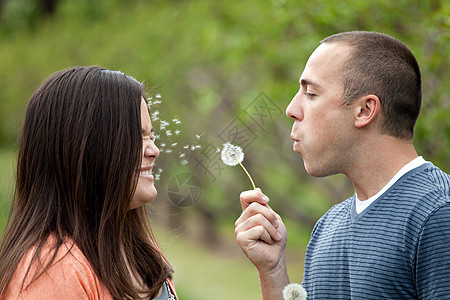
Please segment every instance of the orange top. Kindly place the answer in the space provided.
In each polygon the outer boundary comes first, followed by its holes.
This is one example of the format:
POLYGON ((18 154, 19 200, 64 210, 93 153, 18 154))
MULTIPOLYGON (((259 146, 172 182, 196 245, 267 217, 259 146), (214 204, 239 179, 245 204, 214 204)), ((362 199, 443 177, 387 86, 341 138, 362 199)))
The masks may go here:
MULTIPOLYGON (((100 281, 84 255, 78 247, 69 238, 59 249, 55 258, 54 262, 49 269, 30 285, 29 284, 34 276, 38 262, 34 262, 28 274, 26 275, 29 266, 35 249, 35 247, 31 248, 24 256, 18 266, 11 280, 5 295, 7 299, 19 299, 23 300, 46 299, 72 299, 109 300, 113 298, 107 289, 100 281), (24 289, 21 290, 23 280, 25 276, 24 289)), ((52 248, 52 244, 48 241, 42 250, 40 256, 42 265, 45 265, 49 260, 51 256, 50 252, 52 248)), ((169 279, 169 285, 175 294, 173 283, 169 279)))

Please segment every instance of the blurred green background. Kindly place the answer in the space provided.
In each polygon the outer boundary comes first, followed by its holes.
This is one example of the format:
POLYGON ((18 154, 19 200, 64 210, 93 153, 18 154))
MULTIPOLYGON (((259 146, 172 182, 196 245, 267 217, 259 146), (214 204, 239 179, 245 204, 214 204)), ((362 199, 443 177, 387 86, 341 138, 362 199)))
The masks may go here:
POLYGON ((244 163, 256 182, 271 199, 271 205, 283 218, 288 228, 288 261, 291 280, 301 282, 303 268, 303 255, 313 224, 328 208, 352 194, 351 184, 342 176, 319 179, 307 176, 300 157, 291 150, 290 129, 291 123, 284 115, 285 108, 298 89, 298 80, 306 60, 322 38, 340 31, 359 30, 381 31, 398 38, 411 48, 418 60, 423 74, 423 108, 416 127, 415 145, 421 155, 446 171, 450 172, 450 101, 449 97, 450 15, 450 1, 377 0, 373 1, 331 1, 249 0, 245 1, 121 0, 0 0, 0 233, 5 225, 13 189, 16 140, 29 96, 49 74, 61 69, 76 65, 98 65, 122 71, 147 84, 150 97, 163 103, 151 107, 152 112, 159 111, 160 118, 171 123, 162 131, 158 120, 153 121, 160 136, 158 143, 162 151, 158 164, 161 180, 156 183, 160 195, 150 206, 150 216, 160 243, 176 271, 174 277, 180 299, 256 299, 260 298, 257 273, 238 248, 234 240, 234 221, 240 215, 239 193, 252 187, 244 173, 238 168, 225 168, 217 159, 216 149, 226 141, 244 146, 246 155, 244 163))

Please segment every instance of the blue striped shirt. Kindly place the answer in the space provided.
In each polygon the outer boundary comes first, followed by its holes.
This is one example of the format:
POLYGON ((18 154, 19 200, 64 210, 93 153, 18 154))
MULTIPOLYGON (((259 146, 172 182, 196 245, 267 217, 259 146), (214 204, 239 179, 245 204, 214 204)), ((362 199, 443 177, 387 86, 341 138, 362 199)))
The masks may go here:
POLYGON ((450 176, 429 162, 410 171, 404 175, 366 209, 360 214, 356 213, 354 196, 331 208, 317 223, 313 230, 306 252, 303 285, 309 294, 307 299, 450 299, 450 176))

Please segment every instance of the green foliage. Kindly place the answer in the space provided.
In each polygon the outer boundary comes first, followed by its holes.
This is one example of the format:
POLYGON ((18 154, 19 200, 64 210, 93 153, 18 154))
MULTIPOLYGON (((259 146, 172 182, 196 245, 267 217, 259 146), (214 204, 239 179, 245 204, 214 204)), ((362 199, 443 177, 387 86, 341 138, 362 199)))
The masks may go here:
MULTIPOLYGON (((43 15, 34 0, 5 0, 0 21, 0 146, 10 148, 16 140, 27 101, 35 88, 51 73, 70 66, 95 64, 124 71, 147 83, 151 94, 162 93, 163 101, 159 108, 162 118, 169 119, 176 114, 183 123, 178 145, 193 144, 196 134, 203 134, 200 141, 204 150, 208 144, 221 147, 221 135, 237 117, 255 133, 255 139, 245 150, 246 155, 244 163, 256 182, 271 199, 271 205, 284 217, 292 230, 290 241, 296 247, 305 246, 313 222, 332 205, 349 194, 348 182, 344 178, 314 179, 307 175, 297 154, 292 152, 289 136, 291 123, 284 115, 284 109, 298 89, 298 78, 308 57, 322 38, 339 31, 364 30, 385 32, 398 38, 411 48, 418 60, 423 74, 423 108, 417 124, 415 144, 419 152, 446 171, 450 172, 450 101, 449 97, 450 5, 448 1, 388 0, 338 2, 334 1, 254 0, 243 1, 171 0, 142 1, 102 0, 60 0, 53 15, 43 15), (280 111, 261 128, 247 115, 249 105, 263 91, 280 111)), ((160 155, 157 163, 165 170, 158 185, 159 196, 154 205, 170 211, 180 225, 196 217, 207 221, 204 231, 211 230, 209 237, 224 222, 231 224, 240 213, 239 192, 251 188, 241 169, 225 168, 213 178, 194 160, 201 152, 191 155, 189 165, 181 165, 177 151, 160 155), (167 182, 179 172, 191 172, 201 181, 202 195, 196 205, 182 209, 170 205, 167 195, 167 182)))

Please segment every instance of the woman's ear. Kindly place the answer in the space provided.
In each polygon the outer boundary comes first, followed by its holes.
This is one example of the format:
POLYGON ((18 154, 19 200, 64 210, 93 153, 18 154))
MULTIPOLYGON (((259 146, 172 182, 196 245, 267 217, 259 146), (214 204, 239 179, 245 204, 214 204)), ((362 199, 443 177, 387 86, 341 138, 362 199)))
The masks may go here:
POLYGON ((375 95, 369 94, 355 101, 356 106, 354 107, 355 111, 355 127, 360 128, 364 127, 370 124, 375 119, 379 112, 381 108, 381 104, 379 98, 375 95))

